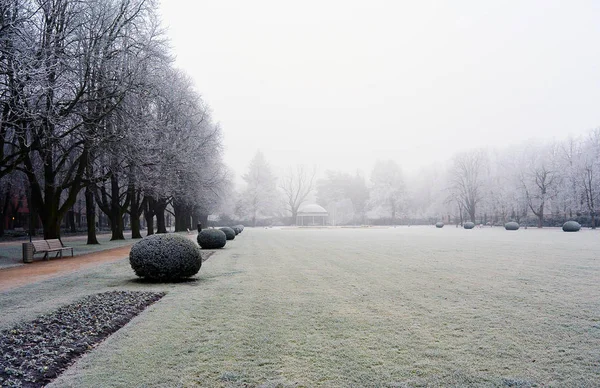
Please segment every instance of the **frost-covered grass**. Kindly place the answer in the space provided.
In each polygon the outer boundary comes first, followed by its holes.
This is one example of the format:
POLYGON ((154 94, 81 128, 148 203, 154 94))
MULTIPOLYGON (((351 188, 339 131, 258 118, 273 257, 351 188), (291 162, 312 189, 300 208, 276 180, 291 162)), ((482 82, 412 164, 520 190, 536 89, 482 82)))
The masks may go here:
POLYGON ((174 284, 147 284, 137 281, 126 260, 0 295, 0 327, 79 298, 81 294, 117 289, 167 291, 167 295, 87 355, 56 381, 53 386, 214 386, 231 387, 254 386, 448 386, 594 386, 600 379, 600 261, 597 251, 600 232, 563 233, 560 229, 506 231, 502 228, 465 230, 448 224, 442 229, 420 227, 380 229, 249 229, 204 263, 196 281, 174 284))

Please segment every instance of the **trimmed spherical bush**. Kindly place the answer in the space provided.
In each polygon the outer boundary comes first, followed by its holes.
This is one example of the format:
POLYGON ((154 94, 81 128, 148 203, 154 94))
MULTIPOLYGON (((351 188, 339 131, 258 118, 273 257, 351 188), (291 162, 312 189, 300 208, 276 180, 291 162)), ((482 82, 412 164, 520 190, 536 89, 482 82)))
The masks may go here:
POLYGON ((578 222, 574 221, 568 221, 564 223, 562 229, 566 232, 576 232, 580 230, 581 229, 581 225, 578 222))
POLYGON ((197 241, 201 248, 206 249, 216 249, 224 247, 226 243, 227 238, 225 232, 217 229, 204 229, 198 234, 197 241))
POLYGON ((517 222, 507 222, 505 225, 505 229, 510 231, 517 230, 521 227, 520 226, 517 222))
POLYGON ((131 266, 137 276, 155 280, 173 280, 190 277, 196 274, 200 270, 202 262, 200 250, 194 242, 185 237, 178 234, 157 234, 148 236, 137 242, 131 248, 129 257, 131 266))
POLYGON ((239 227, 238 226, 234 226, 230 228, 235 232, 236 236, 237 235, 241 233, 241 231, 239 227))
POLYGON ((464 229, 473 229, 475 225, 473 222, 465 222, 464 225, 464 229))
POLYGON ((235 237, 236 235, 235 230, 229 227, 223 227, 219 229, 224 232, 226 236, 226 240, 233 240, 235 237))
POLYGON ((444 227, 444 223, 442 222, 438 222, 435 224, 436 228, 442 228, 444 227))
POLYGON ((235 227, 239 229, 239 233, 243 232, 244 228, 244 226, 240 224, 235 226, 235 227))

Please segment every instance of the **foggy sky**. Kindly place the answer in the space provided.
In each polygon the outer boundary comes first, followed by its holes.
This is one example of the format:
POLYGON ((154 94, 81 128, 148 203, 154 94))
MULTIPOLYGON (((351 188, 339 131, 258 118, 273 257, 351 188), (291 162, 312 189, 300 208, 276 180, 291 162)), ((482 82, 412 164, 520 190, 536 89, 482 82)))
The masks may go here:
POLYGON ((213 110, 213 118, 221 123, 224 133, 225 161, 240 176, 258 148, 276 169, 299 163, 352 172, 358 169, 368 173, 377 159, 395 159, 408 173, 436 161, 445 161, 457 150, 486 145, 501 146, 520 143, 530 138, 565 139, 569 134, 578 135, 600 125, 600 1, 334 1, 222 0, 206 1, 162 0, 161 13, 177 58, 176 65, 187 71, 213 110))

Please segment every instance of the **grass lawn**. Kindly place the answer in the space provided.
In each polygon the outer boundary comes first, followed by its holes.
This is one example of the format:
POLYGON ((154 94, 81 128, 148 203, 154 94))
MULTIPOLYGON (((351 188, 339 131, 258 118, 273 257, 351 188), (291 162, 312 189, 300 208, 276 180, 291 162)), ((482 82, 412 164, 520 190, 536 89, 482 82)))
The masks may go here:
POLYGON ((447 226, 442 229, 422 227, 379 229, 247 229, 204 263, 196 281, 174 284, 148 284, 136 281, 127 259, 0 294, 0 329, 54 309, 88 294, 117 289, 167 291, 167 295, 77 362, 51 385, 55 387, 168 386, 236 387, 319 386, 325 387, 486 386, 598 386, 600 375, 600 232, 585 230, 578 233, 565 233, 558 229, 506 231, 499 228, 465 230, 447 226))

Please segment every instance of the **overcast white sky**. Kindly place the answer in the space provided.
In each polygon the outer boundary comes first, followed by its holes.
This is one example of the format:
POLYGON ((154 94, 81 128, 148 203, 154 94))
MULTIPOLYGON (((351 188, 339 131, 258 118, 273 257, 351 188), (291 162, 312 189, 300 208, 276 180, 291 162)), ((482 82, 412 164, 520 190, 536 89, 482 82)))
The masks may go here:
POLYGON ((161 13, 177 58, 176 65, 190 73, 205 100, 212 106, 214 119, 223 125, 226 163, 238 174, 242 174, 258 148, 276 169, 295 164, 316 164, 319 170, 339 169, 351 172, 358 169, 368 173, 377 159, 395 159, 407 172, 450 157, 457 150, 479 146, 516 144, 530 138, 566 138, 569 134, 578 135, 600 125, 600 1, 479 1, 354 1, 212 0, 208 1, 162 0, 161 13))

